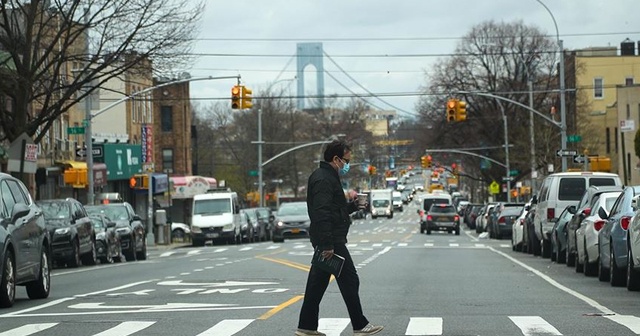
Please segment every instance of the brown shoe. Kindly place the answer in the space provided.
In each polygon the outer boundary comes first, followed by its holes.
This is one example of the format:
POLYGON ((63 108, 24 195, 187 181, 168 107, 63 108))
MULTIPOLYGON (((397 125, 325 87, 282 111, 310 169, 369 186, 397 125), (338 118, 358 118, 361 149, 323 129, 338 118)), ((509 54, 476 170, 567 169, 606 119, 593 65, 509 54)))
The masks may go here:
POLYGON ((326 336, 326 334, 318 331, 312 330, 307 330, 298 328, 295 333, 295 336, 326 336))

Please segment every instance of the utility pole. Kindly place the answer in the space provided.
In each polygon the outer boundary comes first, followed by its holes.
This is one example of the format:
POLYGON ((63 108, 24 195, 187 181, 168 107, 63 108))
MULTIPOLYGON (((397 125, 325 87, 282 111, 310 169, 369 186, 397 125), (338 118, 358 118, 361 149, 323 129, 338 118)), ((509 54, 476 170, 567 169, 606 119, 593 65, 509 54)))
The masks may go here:
MULTIPOLYGON (((95 200, 94 193, 94 183, 93 160, 92 131, 91 115, 92 103, 91 101, 89 83, 85 83, 85 88, 85 133, 86 155, 87 173, 87 205, 93 205, 95 200)), ((84 12, 85 36, 85 45, 87 56, 85 57, 90 57, 89 49, 90 45, 89 40, 90 36, 88 26, 89 28, 90 8, 86 7, 84 12)))
POLYGON ((531 196, 535 194, 536 182, 537 176, 535 154, 535 143, 534 124, 533 103, 533 84, 530 72, 529 71, 528 78, 529 100, 529 105, 531 110, 529 111, 530 115, 530 126, 529 124, 530 132, 530 141, 531 179, 531 196))

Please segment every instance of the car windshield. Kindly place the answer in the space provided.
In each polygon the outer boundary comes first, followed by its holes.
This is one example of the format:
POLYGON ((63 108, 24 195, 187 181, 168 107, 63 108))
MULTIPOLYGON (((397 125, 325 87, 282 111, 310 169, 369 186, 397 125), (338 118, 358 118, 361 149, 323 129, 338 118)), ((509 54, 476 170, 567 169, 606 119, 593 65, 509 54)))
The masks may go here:
POLYGON ((194 215, 220 214, 227 213, 231 213, 231 200, 227 198, 228 199, 214 199, 196 200, 194 205, 194 209, 193 211, 194 215))
POLYGON ((103 223, 101 218, 99 217, 90 217, 92 223, 94 227, 95 228, 99 229, 103 229, 105 226, 103 223))
POLYGON ((517 208, 509 207, 510 208, 505 208, 500 214, 500 216, 516 216, 520 214, 522 210, 521 208, 517 208))
POLYGON ((129 216, 127 211, 125 207, 120 205, 115 206, 92 206, 86 207, 87 213, 92 214, 103 214, 112 219, 119 220, 129 220, 129 216))
POLYGON ((268 219, 270 214, 268 209, 266 209, 262 208, 264 209, 259 209, 257 210, 258 216, 262 219, 268 219))
POLYGON ((439 204, 435 204, 433 205, 432 205, 429 211, 429 212, 440 213, 456 213, 456 209, 451 205, 439 204))
POLYGON ((373 200, 372 205, 374 207, 385 207, 389 206, 389 201, 387 200, 373 200))
POLYGON ((70 212, 69 203, 62 201, 51 201, 49 202, 39 202, 37 203, 40 207, 42 209, 45 219, 70 219, 70 212))
POLYGON ((307 204, 305 203, 291 203, 287 204, 282 204, 278 211, 278 216, 293 216, 298 215, 302 216, 308 214, 307 209, 307 204))

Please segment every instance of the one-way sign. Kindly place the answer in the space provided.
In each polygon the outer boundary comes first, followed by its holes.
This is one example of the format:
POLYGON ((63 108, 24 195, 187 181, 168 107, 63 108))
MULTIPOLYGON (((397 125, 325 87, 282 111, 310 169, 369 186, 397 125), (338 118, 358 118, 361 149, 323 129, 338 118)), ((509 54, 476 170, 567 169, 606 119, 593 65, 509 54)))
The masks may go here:
POLYGON ((569 156, 575 156, 577 155, 577 151, 575 150, 568 150, 564 149, 566 150, 558 150, 557 149, 556 154, 558 157, 569 156))
MULTIPOLYGON (((98 158, 102 157, 103 154, 102 149, 101 147, 92 147, 93 155, 94 158, 98 158)), ((86 148, 79 148, 81 149, 76 149, 76 156, 82 158, 84 158, 86 155, 86 148)))
POLYGON ((573 157, 573 162, 576 163, 582 164, 586 162, 587 159, 585 155, 578 155, 573 157))

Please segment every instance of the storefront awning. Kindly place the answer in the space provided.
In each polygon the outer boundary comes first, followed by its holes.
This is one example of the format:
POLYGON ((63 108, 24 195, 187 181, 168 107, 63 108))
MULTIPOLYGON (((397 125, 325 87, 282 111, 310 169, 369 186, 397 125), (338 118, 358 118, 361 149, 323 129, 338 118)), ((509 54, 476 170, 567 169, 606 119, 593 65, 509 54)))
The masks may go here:
POLYGON ((203 194, 212 189, 217 189, 217 183, 216 179, 210 177, 196 176, 174 176, 169 178, 173 184, 172 197, 174 199, 187 199, 199 194, 203 194))

